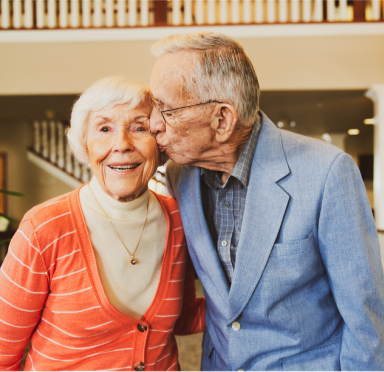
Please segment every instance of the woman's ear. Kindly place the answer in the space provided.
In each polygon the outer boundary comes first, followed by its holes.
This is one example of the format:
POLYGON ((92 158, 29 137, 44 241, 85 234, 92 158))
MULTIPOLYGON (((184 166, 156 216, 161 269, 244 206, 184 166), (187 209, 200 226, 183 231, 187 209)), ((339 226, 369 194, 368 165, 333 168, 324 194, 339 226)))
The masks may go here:
POLYGON ((228 104, 220 104, 220 107, 211 123, 211 127, 215 132, 215 139, 219 142, 223 143, 229 140, 233 133, 235 129, 237 121, 238 121, 238 117, 236 109, 232 106, 228 104))

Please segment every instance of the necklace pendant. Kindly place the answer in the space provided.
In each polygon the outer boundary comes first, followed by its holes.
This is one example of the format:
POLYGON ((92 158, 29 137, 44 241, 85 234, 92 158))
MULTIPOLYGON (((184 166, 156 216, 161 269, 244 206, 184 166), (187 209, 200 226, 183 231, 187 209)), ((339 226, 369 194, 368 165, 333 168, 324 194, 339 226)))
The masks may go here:
POLYGON ((137 261, 132 257, 131 261, 130 261, 132 265, 136 265, 137 263, 137 261))

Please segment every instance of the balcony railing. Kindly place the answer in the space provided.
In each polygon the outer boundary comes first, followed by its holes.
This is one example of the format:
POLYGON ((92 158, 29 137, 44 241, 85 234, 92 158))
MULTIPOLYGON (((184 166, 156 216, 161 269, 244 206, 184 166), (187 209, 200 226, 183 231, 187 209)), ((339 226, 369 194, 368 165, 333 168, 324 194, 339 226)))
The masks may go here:
MULTIPOLYGON (((90 180, 92 176, 92 172, 88 165, 79 163, 70 150, 65 134, 66 127, 62 122, 53 120, 49 121, 34 121, 33 126, 33 147, 27 150, 27 156, 28 160, 71 187, 76 188, 90 180)), ((149 188, 159 194, 168 195, 165 185, 165 171, 164 167, 159 167, 155 175, 149 182, 149 188)))
POLYGON ((67 29, 144 27, 151 26, 211 25, 279 23, 346 22, 383 21, 383 0, 233 0, 83 0, 0 0, 1 15, 0 20, 0 29, 67 29))

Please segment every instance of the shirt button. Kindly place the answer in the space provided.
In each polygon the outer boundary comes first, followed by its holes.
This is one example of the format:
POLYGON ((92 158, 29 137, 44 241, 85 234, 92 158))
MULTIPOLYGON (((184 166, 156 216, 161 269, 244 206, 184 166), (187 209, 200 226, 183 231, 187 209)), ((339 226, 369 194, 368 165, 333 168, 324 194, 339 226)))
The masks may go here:
POLYGON ((229 202, 225 202, 224 205, 225 207, 229 207, 230 205, 230 203, 229 202))
POLYGON ((227 246, 228 242, 227 244, 227 241, 222 241, 221 245, 224 247, 227 246))
POLYGON ((135 362, 134 369, 136 371, 144 371, 145 367, 143 362, 137 362, 136 364, 135 362))
POLYGON ((241 327, 240 323, 236 321, 232 323, 232 329, 235 331, 239 331, 241 327))
POLYGON ((137 327, 140 332, 146 332, 147 330, 147 326, 145 324, 139 323, 138 323, 137 327))

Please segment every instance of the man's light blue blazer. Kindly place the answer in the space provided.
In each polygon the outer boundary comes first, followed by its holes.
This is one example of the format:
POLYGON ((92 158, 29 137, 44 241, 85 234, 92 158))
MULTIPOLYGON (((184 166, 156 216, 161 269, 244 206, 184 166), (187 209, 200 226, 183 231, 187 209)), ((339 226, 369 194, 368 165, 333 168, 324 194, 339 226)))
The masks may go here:
POLYGON ((229 286, 210 235, 203 211, 200 187, 200 168, 170 164, 167 170, 167 181, 170 192, 177 200, 185 232, 190 255, 206 296, 206 326, 203 342, 202 370, 384 370, 384 281, 377 234, 365 188, 358 169, 351 157, 332 145, 278 129, 262 112, 261 130, 251 170, 232 286, 229 286), (234 330, 231 324, 236 321, 241 324, 240 330, 234 330))

